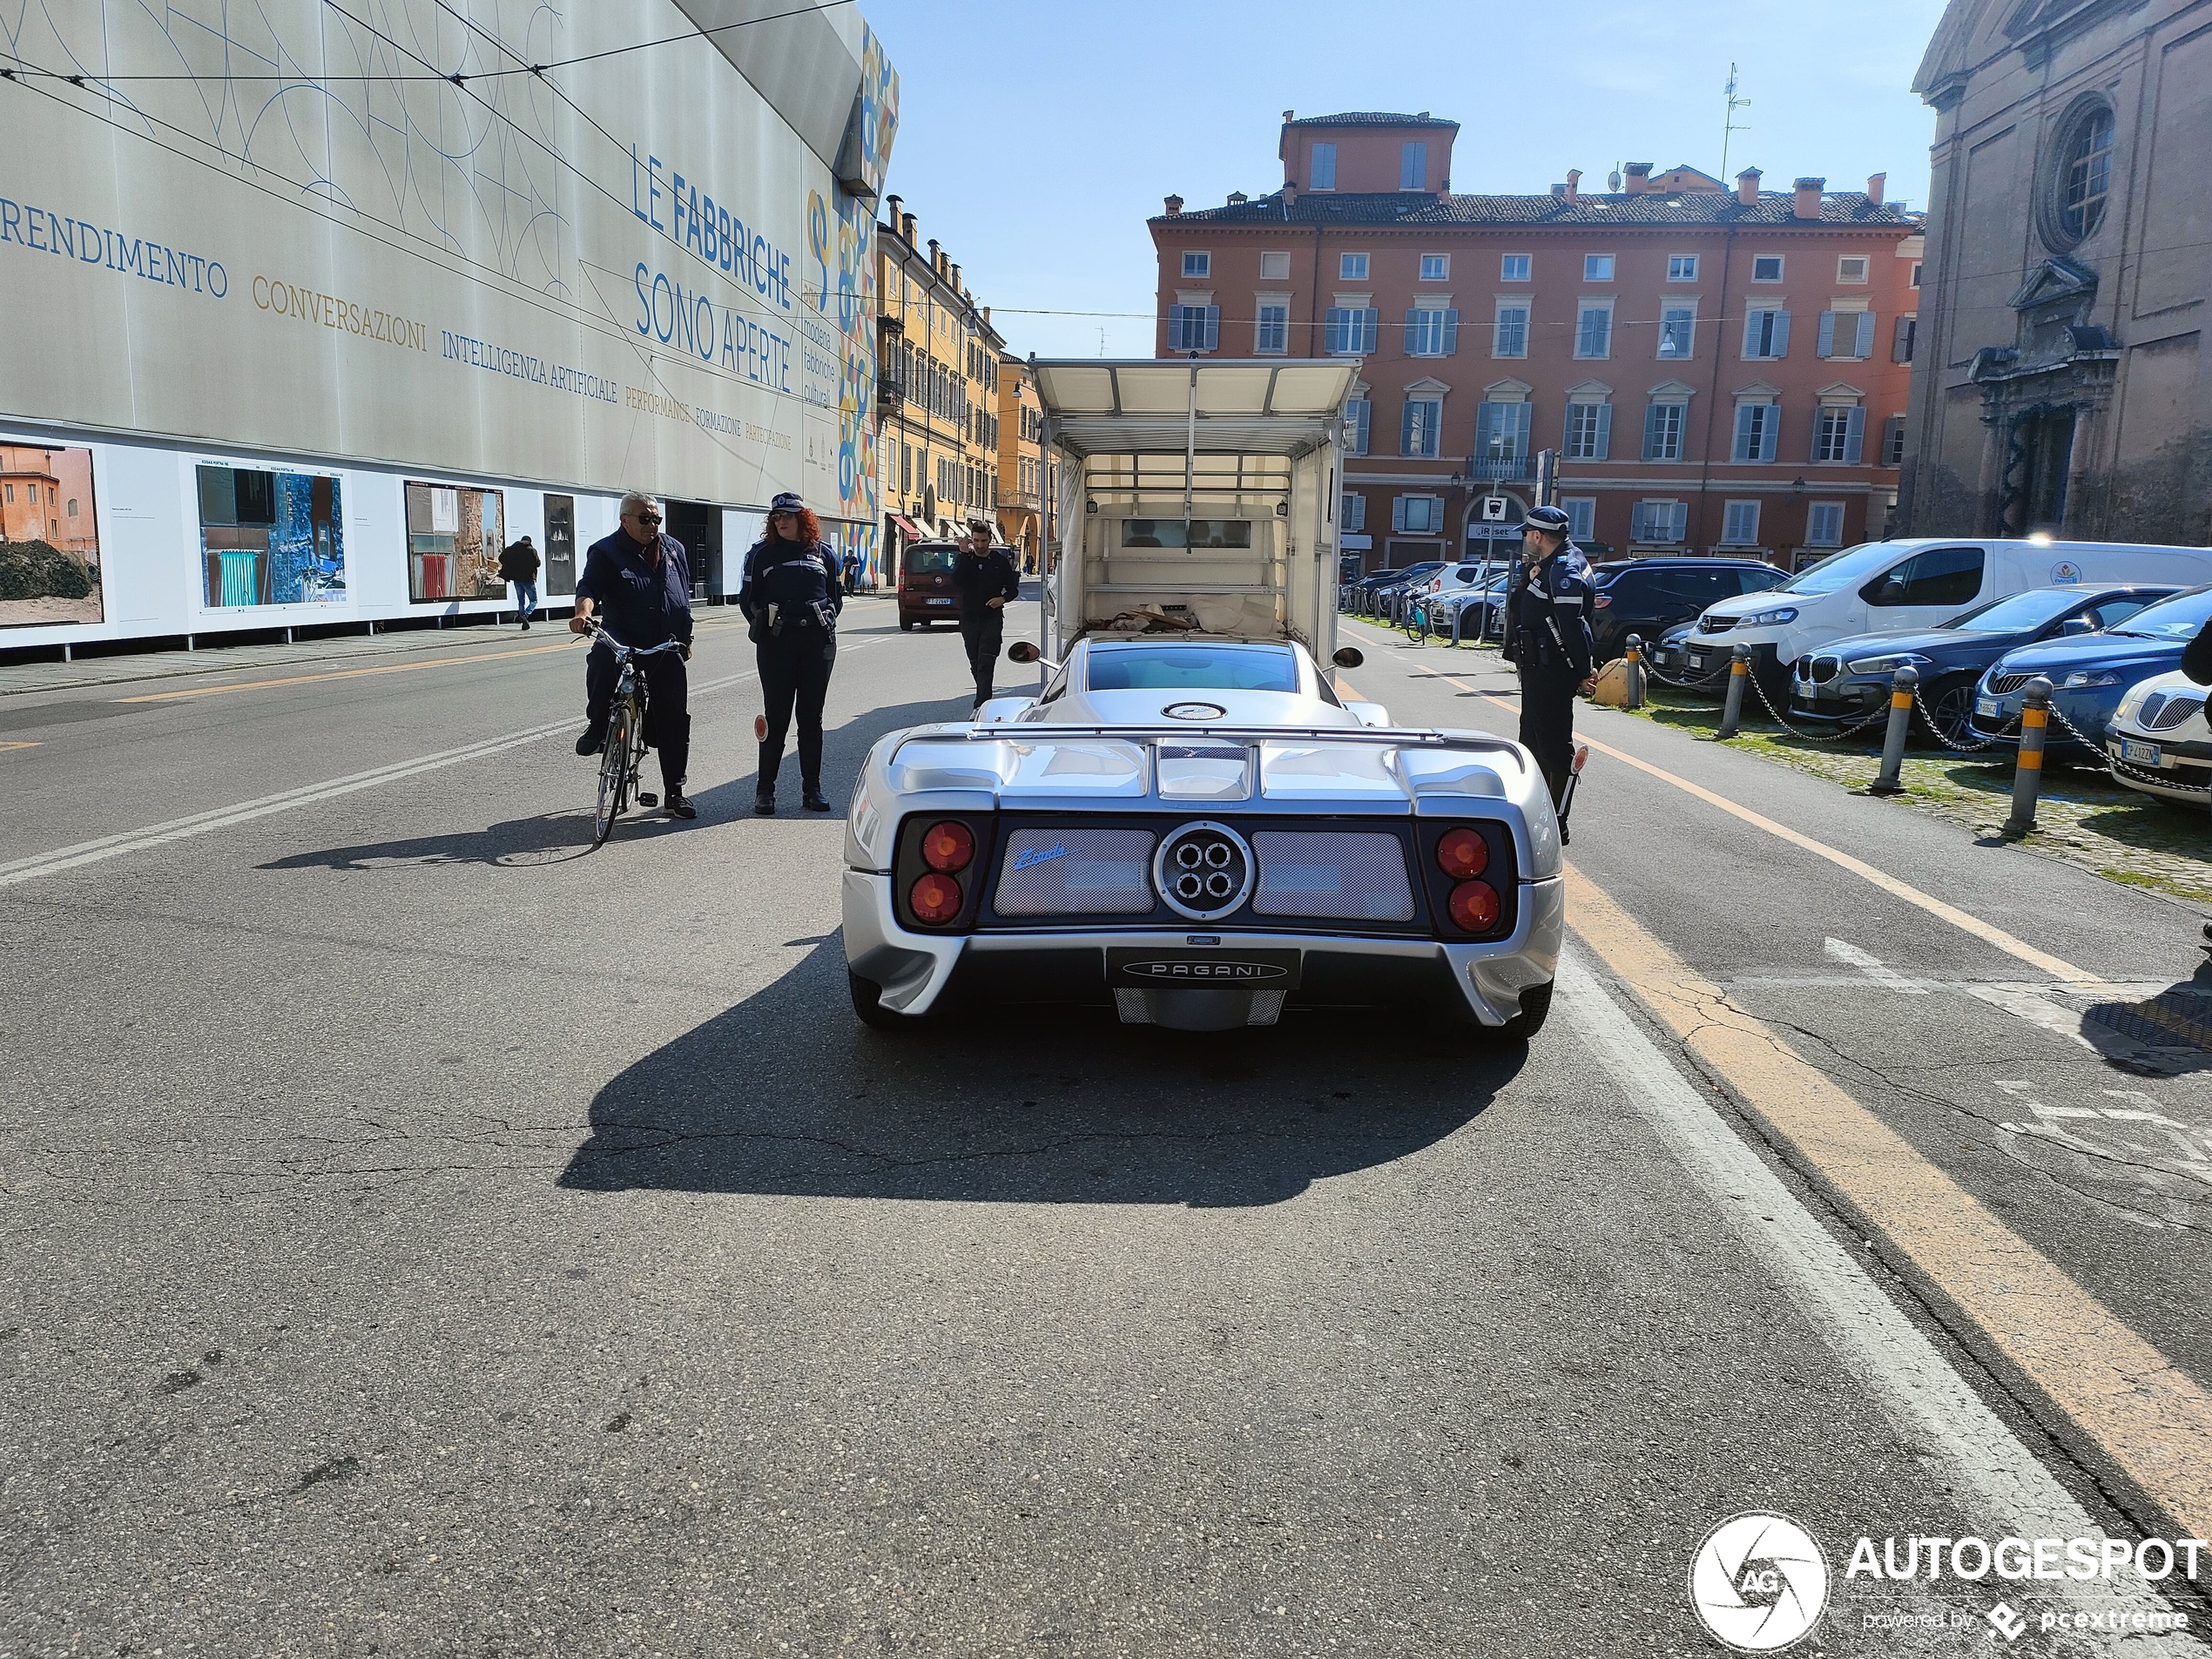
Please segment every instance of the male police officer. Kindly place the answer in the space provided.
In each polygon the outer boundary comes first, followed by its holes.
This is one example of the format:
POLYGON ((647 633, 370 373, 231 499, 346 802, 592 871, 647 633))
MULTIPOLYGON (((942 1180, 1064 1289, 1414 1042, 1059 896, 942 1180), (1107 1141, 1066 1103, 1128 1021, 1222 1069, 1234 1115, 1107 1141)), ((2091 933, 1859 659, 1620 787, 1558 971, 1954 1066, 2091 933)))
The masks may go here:
POLYGON ((1585 555, 1568 540, 1568 516, 1556 507, 1542 506, 1524 514, 1524 562, 1509 593, 1506 652, 1517 664, 1521 691, 1520 741, 1531 750, 1548 783, 1556 808, 1563 801, 1573 764, 1573 702, 1577 692, 1590 690, 1594 649, 1586 616, 1592 577, 1585 555))
MULTIPOLYGON (((632 489, 620 504, 620 529, 591 546, 575 590, 576 604, 570 627, 580 635, 590 633, 596 612, 621 644, 637 649, 680 641, 681 654, 663 653, 638 659, 648 689, 647 740, 658 752, 664 784, 663 809, 674 819, 693 819, 698 813, 684 792, 691 733, 685 664, 690 657, 694 630, 687 553, 683 544, 663 532, 664 511, 657 498, 632 489)), ((578 755, 597 754, 604 746, 618 672, 613 651, 595 644, 586 661, 587 729, 575 745, 578 755)))

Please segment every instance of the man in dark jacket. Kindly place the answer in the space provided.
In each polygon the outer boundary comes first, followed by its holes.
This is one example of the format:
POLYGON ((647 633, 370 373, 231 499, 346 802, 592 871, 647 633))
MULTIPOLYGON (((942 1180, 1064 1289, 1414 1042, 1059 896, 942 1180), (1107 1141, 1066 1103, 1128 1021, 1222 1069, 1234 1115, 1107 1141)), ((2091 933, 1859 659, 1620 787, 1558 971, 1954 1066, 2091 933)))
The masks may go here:
POLYGON ((775 811, 775 787, 790 724, 796 711, 803 807, 813 812, 832 810, 820 785, 823 742, 822 716, 836 651, 835 627, 844 598, 837 552, 820 539, 819 521, 797 493, 785 492, 772 498, 765 535, 745 555, 738 603, 751 624, 764 700, 755 811, 765 817, 775 811))
MULTIPOLYGON (((577 586, 572 631, 588 635, 595 617, 622 644, 636 649, 680 641, 681 653, 665 652, 638 660, 648 689, 647 742, 658 750, 664 788, 663 808, 673 818, 694 819, 697 810, 684 795, 690 739, 686 669, 693 633, 690 575, 685 546, 662 532, 663 509, 654 496, 631 490, 621 503, 621 529, 590 547, 577 586)), ((613 651, 597 643, 587 657, 587 729, 576 745, 578 755, 596 754, 604 746, 618 671, 613 651)))
POLYGON ((1008 550, 992 545, 989 527, 981 520, 971 520, 968 538, 956 556, 951 578, 960 596, 961 628, 974 682, 974 705, 979 707, 993 696, 995 666, 1002 641, 1005 604, 1019 596, 1020 579, 1008 550))
POLYGON ((1568 518, 1561 509, 1548 506, 1532 509, 1524 516, 1524 563, 1509 592, 1506 626, 1506 653, 1517 665, 1521 691, 1520 741, 1532 752, 1546 779, 1556 807, 1563 804, 1574 758, 1573 705, 1577 691, 1588 690, 1593 671, 1592 642, 1587 618, 1592 584, 1588 560, 1568 538, 1568 518))
POLYGON ((499 563, 499 575, 515 586, 522 631, 528 631, 538 604, 537 580, 541 564, 540 556, 528 534, 502 550, 499 563))

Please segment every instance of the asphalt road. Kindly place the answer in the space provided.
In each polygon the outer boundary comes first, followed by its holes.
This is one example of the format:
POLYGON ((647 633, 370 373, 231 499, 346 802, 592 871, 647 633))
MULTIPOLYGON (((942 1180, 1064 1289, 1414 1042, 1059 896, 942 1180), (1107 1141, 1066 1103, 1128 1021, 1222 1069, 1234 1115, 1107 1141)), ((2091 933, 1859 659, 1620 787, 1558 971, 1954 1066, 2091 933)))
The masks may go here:
MULTIPOLYGON (((0 970, 10 989, 0 1157, 0 1654, 1701 1654, 1722 1651, 1693 1615, 1685 1579, 1707 1530, 1743 1510, 1795 1517, 1829 1557, 1830 1609, 1797 1653, 2196 1652, 2188 1640, 2040 1629, 2042 1615, 2203 1609, 2122 1584, 1925 1582, 1845 1575, 1856 1538, 2202 1531, 2189 1389, 2208 1386, 2206 1075, 2182 1049, 2087 1045, 2081 1008, 2192 975, 2195 919, 2159 900, 1616 715, 1587 722, 1605 744, 1855 858, 2080 970, 2076 997, 1981 935, 1622 759, 1594 759, 1569 851, 1609 932, 1574 947, 1551 1024, 1523 1051, 1374 1016, 1203 1037, 1021 1010, 914 1036, 859 1028, 840 983, 834 816, 752 818, 750 647, 718 620, 693 661, 696 824, 638 819, 588 853, 590 764, 575 759, 582 655, 553 633, 0 698, 0 970), (1620 953, 1637 929, 1898 1141, 1892 1167, 1940 1177, 2168 1367, 2131 1416, 2080 1406, 2051 1370, 2073 1327, 1993 1329, 1976 1251, 1856 1201, 1852 1177, 1770 1130, 1759 1076, 1711 1060, 1620 953), (2031 1622, 2008 1642, 1985 1619, 2001 1595, 2031 1622)), ((900 632, 874 599, 853 607, 831 698, 833 797, 880 732, 966 708, 959 641, 900 632)), ((1509 726, 1497 669, 1368 639, 1353 685, 1405 720, 1509 726)))

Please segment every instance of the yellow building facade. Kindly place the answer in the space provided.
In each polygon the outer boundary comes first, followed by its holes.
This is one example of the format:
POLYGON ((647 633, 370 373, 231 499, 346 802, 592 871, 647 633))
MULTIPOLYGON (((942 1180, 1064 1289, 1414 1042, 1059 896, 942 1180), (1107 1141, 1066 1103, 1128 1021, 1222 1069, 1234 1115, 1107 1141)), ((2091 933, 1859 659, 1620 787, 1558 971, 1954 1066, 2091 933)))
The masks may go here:
POLYGON ((1036 568, 1045 529, 1046 482, 1043 475, 1042 408, 1033 374, 1025 361, 1011 354, 1001 354, 998 381, 999 447, 997 470, 996 521, 1001 540, 1016 550, 1017 563, 1025 571, 1036 568))
POLYGON ((882 581, 894 583, 904 550, 916 542, 961 535, 970 516, 991 519, 1001 484, 1001 369, 1004 342, 964 281, 961 268, 935 239, 919 242, 916 218, 896 195, 887 196, 877 237, 879 312, 876 466, 884 530, 882 581))

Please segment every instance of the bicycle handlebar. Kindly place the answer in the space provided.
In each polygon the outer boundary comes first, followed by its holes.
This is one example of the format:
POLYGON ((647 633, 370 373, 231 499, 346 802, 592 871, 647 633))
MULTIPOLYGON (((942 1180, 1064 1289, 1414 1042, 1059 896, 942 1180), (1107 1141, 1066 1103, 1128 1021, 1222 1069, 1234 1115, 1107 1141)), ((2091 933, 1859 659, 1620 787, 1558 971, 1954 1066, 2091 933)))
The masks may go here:
POLYGON ((590 635, 595 640, 604 638, 616 651, 618 657, 643 658, 671 651, 683 651, 690 642, 672 639, 651 647, 634 647, 623 643, 602 624, 594 620, 590 623, 590 635))

